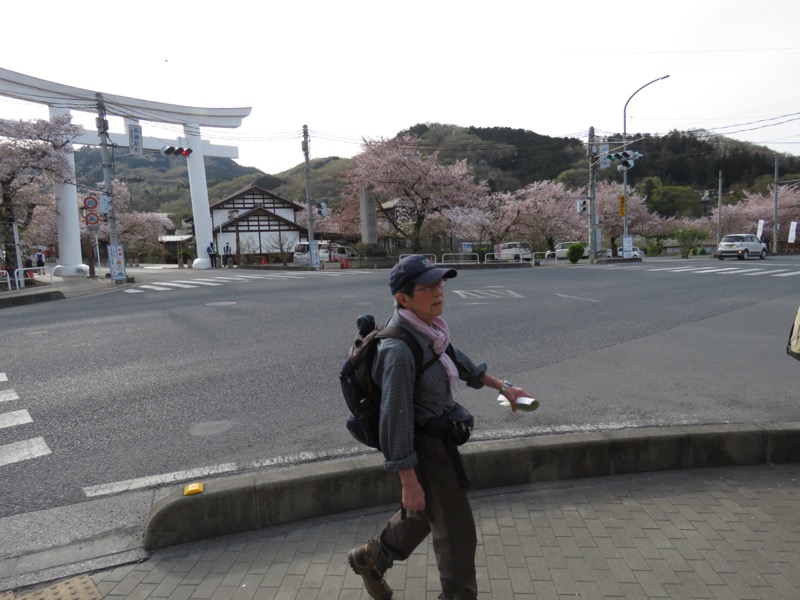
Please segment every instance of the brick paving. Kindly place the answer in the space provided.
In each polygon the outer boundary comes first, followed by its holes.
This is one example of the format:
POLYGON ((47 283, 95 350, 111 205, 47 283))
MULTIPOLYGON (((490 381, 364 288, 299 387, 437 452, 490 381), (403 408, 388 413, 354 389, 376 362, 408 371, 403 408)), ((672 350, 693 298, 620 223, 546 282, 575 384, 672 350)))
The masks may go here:
MULTIPOLYGON (((472 497, 478 532, 477 568, 480 597, 496 600, 600 599, 621 598, 795 600, 800 597, 800 464, 677 471, 567 481, 477 492, 472 497)), ((384 507, 363 513, 354 512, 158 550, 147 561, 90 574, 97 589, 105 599, 316 600, 369 600, 361 579, 346 566, 346 552, 379 531, 394 507, 384 507)), ((435 600, 440 590, 434 556, 428 541, 405 562, 397 564, 386 574, 396 599, 435 600)))

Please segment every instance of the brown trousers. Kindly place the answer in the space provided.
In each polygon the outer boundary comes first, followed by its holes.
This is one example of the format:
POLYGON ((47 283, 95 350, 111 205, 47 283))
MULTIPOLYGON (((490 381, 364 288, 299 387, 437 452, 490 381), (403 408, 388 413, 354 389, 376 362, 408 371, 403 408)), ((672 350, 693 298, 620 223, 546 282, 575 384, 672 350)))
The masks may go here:
POLYGON ((452 461, 442 440, 430 436, 418 434, 415 438, 415 450, 419 459, 415 471, 425 493, 426 508, 423 512, 407 511, 405 520, 399 511, 391 517, 379 536, 383 566, 389 568, 395 560, 406 560, 420 543, 431 533, 433 547, 439 571, 443 594, 445 600, 475 600, 477 596, 475 557, 477 542, 475 522, 466 491, 461 487, 452 461))

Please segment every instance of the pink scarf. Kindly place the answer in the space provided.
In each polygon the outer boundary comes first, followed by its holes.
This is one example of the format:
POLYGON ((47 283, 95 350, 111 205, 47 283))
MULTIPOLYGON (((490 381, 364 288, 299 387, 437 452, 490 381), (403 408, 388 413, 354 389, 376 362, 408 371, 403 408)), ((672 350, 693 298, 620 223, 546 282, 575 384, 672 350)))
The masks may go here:
POLYGON ((427 324, 411 311, 406 309, 399 309, 399 314, 417 330, 431 340, 434 352, 439 355, 439 359, 446 371, 450 384, 451 390, 454 391, 458 389, 460 381, 457 368, 453 361, 445 351, 450 343, 448 326, 442 317, 435 317, 431 325, 427 324))

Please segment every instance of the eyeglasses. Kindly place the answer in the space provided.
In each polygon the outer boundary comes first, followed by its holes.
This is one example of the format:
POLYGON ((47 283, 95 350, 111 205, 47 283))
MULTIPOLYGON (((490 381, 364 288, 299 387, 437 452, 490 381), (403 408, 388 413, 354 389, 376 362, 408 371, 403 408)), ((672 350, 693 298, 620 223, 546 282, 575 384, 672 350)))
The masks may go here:
POLYGON ((415 287, 415 292, 426 293, 430 293, 439 288, 445 288, 447 281, 446 279, 442 279, 436 282, 415 287))

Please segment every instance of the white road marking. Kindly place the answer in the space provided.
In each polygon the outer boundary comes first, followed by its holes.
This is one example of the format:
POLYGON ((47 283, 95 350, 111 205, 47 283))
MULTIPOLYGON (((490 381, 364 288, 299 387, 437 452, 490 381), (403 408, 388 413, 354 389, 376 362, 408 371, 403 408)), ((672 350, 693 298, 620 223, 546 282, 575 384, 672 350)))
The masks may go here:
POLYGON ((137 289, 125 289, 127 290, 122 290, 126 293, 143 293, 143 290, 137 289))
POLYGON ((0 429, 16 426, 33 422, 28 410, 20 410, 6 413, 0 413, 0 429))
POLYGON ((0 382, 4 382, 8 381, 7 377, 5 373, 0 373, 0 382))
POLYGON ((757 272, 745 273, 744 276, 772 275, 787 271, 787 269, 780 269, 776 270, 762 270, 757 272))
POLYGON ((43 438, 40 437, 0 446, 0 466, 6 465, 34 458, 51 454, 51 451, 45 442, 43 438))
POLYGON ((524 296, 510 290, 453 290, 453 293, 463 299, 484 298, 500 298, 504 297, 523 298, 524 296))
POLYGON ((114 494, 122 492, 145 488, 203 477, 233 472, 237 470, 237 463, 224 463, 218 465, 174 472, 170 473, 126 480, 118 482, 94 486, 84 487, 83 492, 88 497, 94 497, 114 494))
POLYGON ((787 277, 800 275, 800 271, 794 271, 792 272, 776 274, 773 276, 778 277, 787 277))
POLYGON ((600 300, 595 299, 591 299, 574 296, 557 293, 556 292, 556 296, 559 297, 569 299, 573 299, 582 301, 593 302, 600 302, 600 300))
POLYGON ((173 288, 157 286, 155 285, 148 285, 147 284, 139 286, 139 289, 145 289, 157 291, 174 291, 174 289, 173 288))
POLYGON ((224 284, 220 283, 217 283, 210 280, 197 279, 195 280, 175 280, 176 283, 184 283, 196 285, 207 286, 220 286, 224 284))
POLYGON ((0 391, 0 402, 13 401, 19 399, 19 397, 13 389, 9 390, 4 390, 0 391))
POLYGON ((171 286, 174 287, 187 289, 190 288, 194 288, 199 287, 195 285, 178 282, 160 282, 159 285, 171 286))

